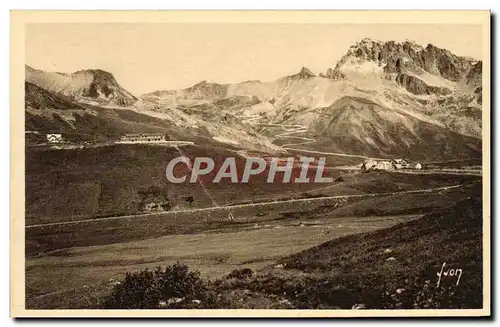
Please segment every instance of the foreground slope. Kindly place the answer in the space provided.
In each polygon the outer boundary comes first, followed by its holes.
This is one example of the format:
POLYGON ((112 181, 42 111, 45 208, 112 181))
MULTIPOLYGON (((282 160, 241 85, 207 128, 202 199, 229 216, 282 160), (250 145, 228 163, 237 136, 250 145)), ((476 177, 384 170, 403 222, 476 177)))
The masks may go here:
POLYGON ((346 309, 356 308, 379 309, 460 309, 482 308, 483 291, 482 230, 482 210, 481 187, 477 183, 471 197, 453 206, 427 215, 416 220, 373 232, 342 237, 279 260, 278 264, 265 270, 250 278, 230 278, 217 284, 219 288, 230 294, 238 294, 255 305, 257 298, 268 307, 283 308, 346 309), (450 269, 462 269, 461 279, 446 273, 450 269), (438 274, 444 264, 444 272, 438 286, 438 274))
MULTIPOLYGON (((297 270, 305 272, 319 272, 328 276, 329 285, 335 289, 343 289, 353 296, 352 300, 357 303, 363 303, 370 307, 376 307, 395 308, 480 308, 482 304, 482 206, 479 184, 474 196, 451 208, 430 214, 418 220, 371 233, 349 236, 331 241, 281 260, 286 270, 297 270), (457 286, 457 277, 443 276, 439 288, 436 280, 444 262, 447 268, 462 269, 463 275, 457 286)), ((342 300, 332 298, 333 302, 342 300)))
MULTIPOLYGON (((480 185, 476 184, 469 198, 460 201, 455 205, 427 215, 419 219, 372 232, 341 237, 282 259, 273 265, 256 272, 248 268, 236 269, 222 278, 211 282, 202 281, 196 276, 197 289, 178 288, 185 280, 183 276, 160 278, 160 269, 154 273, 148 270, 128 274, 123 282, 113 287, 111 294, 100 300, 98 306, 108 308, 230 308, 317 309, 473 309, 482 308, 482 218, 480 185), (448 269, 461 270, 460 279, 448 269), (444 273, 437 279, 442 268, 444 273)), ((187 267, 177 265, 167 267, 167 271, 180 269, 187 272, 187 267)))

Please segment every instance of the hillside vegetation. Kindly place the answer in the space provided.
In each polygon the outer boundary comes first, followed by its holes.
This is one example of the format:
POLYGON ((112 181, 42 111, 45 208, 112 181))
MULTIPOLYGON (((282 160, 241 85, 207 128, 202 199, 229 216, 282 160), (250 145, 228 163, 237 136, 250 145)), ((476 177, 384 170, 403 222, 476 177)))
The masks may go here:
MULTIPOLYGON (((452 207, 427 215, 420 219, 374 232, 343 237, 279 260, 275 265, 256 272, 249 269, 236 270, 222 279, 211 282, 197 282, 196 290, 184 288, 182 292, 172 293, 172 278, 157 279, 161 271, 136 273, 127 276, 124 283, 116 286, 111 295, 102 302, 105 308, 253 308, 374 309, 439 309, 482 308, 482 216, 480 191, 478 187, 476 195, 452 207), (445 273, 449 269, 462 269, 460 281, 456 276, 443 275, 438 286, 438 275, 444 262, 446 264, 445 273), (155 296, 151 302, 151 293, 155 296)), ((177 283, 183 283, 182 279, 178 279, 177 283)))

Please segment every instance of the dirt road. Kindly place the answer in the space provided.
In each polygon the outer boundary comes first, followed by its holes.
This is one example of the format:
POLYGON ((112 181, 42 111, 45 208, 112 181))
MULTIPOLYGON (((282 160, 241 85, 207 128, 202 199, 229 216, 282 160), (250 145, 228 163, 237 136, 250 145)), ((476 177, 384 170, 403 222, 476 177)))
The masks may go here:
POLYGON ((207 208, 190 209, 155 213, 136 215, 116 216, 112 217, 96 218, 50 223, 29 225, 25 226, 26 229, 41 228, 51 226, 56 226, 95 222, 112 220, 127 219, 133 218, 136 219, 144 218, 161 215, 202 212, 211 212, 221 210, 227 211, 227 210, 239 208, 255 208, 264 207, 268 205, 280 203, 280 204, 291 203, 303 203, 328 200, 331 199, 339 199, 343 198, 347 199, 352 198, 357 198, 383 196, 401 194, 415 194, 433 192, 463 187, 460 183, 459 185, 455 185, 442 187, 394 192, 364 194, 333 196, 327 196, 321 197, 296 199, 277 201, 272 201, 220 206, 215 206, 207 208))

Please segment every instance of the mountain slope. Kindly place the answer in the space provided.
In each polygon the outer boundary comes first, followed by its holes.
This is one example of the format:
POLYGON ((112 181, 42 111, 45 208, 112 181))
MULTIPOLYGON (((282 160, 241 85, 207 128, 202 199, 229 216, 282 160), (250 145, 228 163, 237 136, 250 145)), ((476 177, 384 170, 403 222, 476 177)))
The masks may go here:
MULTIPOLYGON (((147 114, 130 109, 107 108, 82 102, 76 102, 61 94, 55 94, 25 81, 25 126, 29 142, 37 143, 46 141, 45 133, 63 133, 66 140, 75 141, 87 140, 98 141, 114 141, 124 134, 133 133, 162 132, 166 134, 174 140, 193 141, 203 144, 219 144, 223 142, 223 146, 236 147, 269 152, 284 152, 279 146, 273 145, 271 141, 255 132, 250 126, 235 128, 219 122, 226 117, 218 116, 214 119, 206 119, 201 115, 172 108, 165 112, 157 112, 147 111, 147 114)), ((254 98, 236 98, 232 100, 222 100, 221 106, 227 103, 245 103, 254 104, 260 102, 254 98)))
POLYGON ((25 82, 25 108, 38 109, 58 109, 62 110, 73 109, 83 109, 83 107, 78 104, 65 99, 41 88, 29 82, 25 82))
POLYGON ((311 134, 316 136, 317 144, 313 147, 338 152, 352 152, 372 156, 382 155, 387 156, 402 156, 413 158, 474 157, 480 155, 481 147, 481 139, 465 136, 452 131, 444 127, 422 120, 403 111, 392 110, 365 98, 345 96, 337 101, 330 107, 323 109, 318 119, 311 124, 311 134))
POLYGON ((137 101, 137 98, 121 87, 111 73, 98 69, 91 69, 78 71, 70 74, 49 72, 38 70, 26 65, 25 74, 26 81, 56 94, 65 96, 77 101, 103 105, 109 105, 128 106, 137 101))
POLYGON ((117 139, 122 135, 126 133, 161 132, 170 132, 172 124, 164 120, 125 109, 109 109, 68 100, 65 96, 52 93, 29 82, 25 82, 25 130, 31 132, 27 134, 28 142, 45 142, 45 133, 63 133, 65 139, 74 141, 89 140, 99 141, 117 139))

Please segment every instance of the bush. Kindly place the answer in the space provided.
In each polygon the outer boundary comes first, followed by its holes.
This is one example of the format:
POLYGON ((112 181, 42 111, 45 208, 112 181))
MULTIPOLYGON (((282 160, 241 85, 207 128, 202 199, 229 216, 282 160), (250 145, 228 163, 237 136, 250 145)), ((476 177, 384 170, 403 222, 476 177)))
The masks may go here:
POLYGON ((244 268, 242 269, 236 269, 229 273, 227 276, 228 279, 234 278, 239 279, 243 279, 251 277, 253 274, 253 273, 252 269, 248 268, 244 268))
POLYGON ((127 273, 125 279, 119 284, 114 287, 110 296, 105 299, 104 303, 104 307, 110 309, 145 309, 168 308, 191 306, 191 303, 198 304, 204 299, 206 291, 206 286, 204 282, 200 277, 199 272, 189 272, 188 267, 178 263, 167 267, 163 272, 160 266, 153 271, 147 269, 139 272, 127 273))

